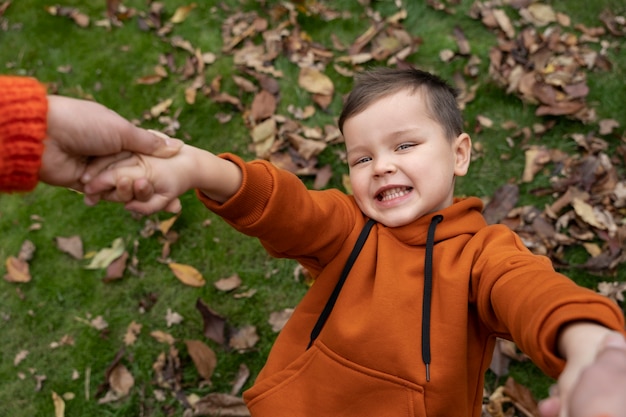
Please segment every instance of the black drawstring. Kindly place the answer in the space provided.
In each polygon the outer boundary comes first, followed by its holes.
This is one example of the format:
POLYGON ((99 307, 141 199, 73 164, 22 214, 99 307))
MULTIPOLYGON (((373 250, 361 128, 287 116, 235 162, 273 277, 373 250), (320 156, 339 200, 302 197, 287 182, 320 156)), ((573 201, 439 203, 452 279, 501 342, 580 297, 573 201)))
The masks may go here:
POLYGON ((431 360, 430 343, 430 319, 432 288, 432 266, 435 231, 437 226, 444 218, 440 215, 436 215, 431 220, 428 231, 426 246, 424 272, 424 288, 422 310, 422 355, 423 361, 426 367, 426 382, 430 381, 430 364, 431 360))
POLYGON ((338 281, 322 312, 319 317, 311 333, 307 350, 311 347, 316 338, 318 337, 334 306, 345 281, 365 242, 373 226, 376 222, 370 218, 364 226, 357 240, 353 249, 346 262, 339 280, 338 281))
MULTIPOLYGON (((422 309, 422 356, 426 369, 426 381, 430 382, 430 364, 431 360, 430 339, 430 322, 433 274, 433 253, 436 227, 443 220, 443 216, 439 215, 435 215, 431 220, 428 231, 427 236, 424 266, 424 285, 422 309)), ((364 244, 375 221, 370 219, 364 226, 350 255, 347 260, 341 275, 337 283, 315 325, 311 333, 309 342, 307 346, 307 350, 312 346, 330 315, 348 275, 364 244)))

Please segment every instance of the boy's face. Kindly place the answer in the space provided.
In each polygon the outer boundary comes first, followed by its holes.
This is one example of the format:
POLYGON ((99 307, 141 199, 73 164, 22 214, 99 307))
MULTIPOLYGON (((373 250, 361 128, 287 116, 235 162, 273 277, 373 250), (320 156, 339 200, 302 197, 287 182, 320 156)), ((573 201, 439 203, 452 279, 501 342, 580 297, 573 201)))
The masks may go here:
POLYGON ((471 140, 465 132, 452 141, 445 136, 442 126, 428 115, 423 93, 403 90, 373 102, 363 111, 345 121, 343 128, 350 171, 350 178, 354 196, 361 210, 369 217, 389 227, 396 227, 410 223, 428 213, 436 211, 451 205, 453 201, 455 176, 465 175, 469 165, 471 150, 471 140))

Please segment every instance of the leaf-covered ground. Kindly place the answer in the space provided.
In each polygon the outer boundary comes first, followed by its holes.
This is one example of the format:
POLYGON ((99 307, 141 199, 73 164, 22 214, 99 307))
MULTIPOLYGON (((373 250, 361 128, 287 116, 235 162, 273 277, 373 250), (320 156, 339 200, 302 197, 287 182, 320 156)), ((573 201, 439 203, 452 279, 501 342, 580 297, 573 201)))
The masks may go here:
MULTIPOLYGON (((617 1, 590 4, 582 1, 535 3, 526 0, 461 2, 451 1, 225 1, 221 2, 125 1, 49 3, 45 1, 0 1, 1 72, 33 75, 48 83, 51 92, 98 100, 141 125, 159 130, 215 152, 235 151, 249 158, 263 158, 298 174, 313 188, 339 187, 349 192, 341 136, 334 122, 354 74, 373 65, 416 65, 446 77, 459 89, 467 130, 475 140, 471 174, 459 181, 458 195, 473 194, 486 200, 485 216, 491 223, 503 223, 519 233, 530 250, 550 257, 556 266, 578 281, 622 304, 626 282, 626 115, 623 111, 626 34, 626 6, 617 1)), ((305 271, 292 263, 268 259, 258 244, 240 238, 186 194, 182 214, 139 218, 108 204, 87 210, 75 194, 42 186, 27 196, 2 196, 0 202, 0 255, 5 265, 0 291, 1 366, 0 416, 52 415, 248 415, 239 397, 259 370, 275 336, 310 283, 305 271)), ((485 416, 536 415, 536 401, 549 384, 511 343, 500 342, 485 390, 485 416)))

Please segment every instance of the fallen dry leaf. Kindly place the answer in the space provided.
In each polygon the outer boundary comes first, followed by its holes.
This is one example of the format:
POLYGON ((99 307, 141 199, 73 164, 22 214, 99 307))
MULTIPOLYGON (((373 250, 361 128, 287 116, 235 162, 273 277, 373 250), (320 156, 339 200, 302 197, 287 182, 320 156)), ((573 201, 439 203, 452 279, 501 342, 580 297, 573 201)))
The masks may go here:
POLYGON ((193 407, 193 416, 212 416, 235 417, 247 417, 251 415, 242 398, 227 394, 219 393, 210 393, 200 399, 193 407))
POLYGON ((12 283, 25 283, 30 282, 32 278, 30 274, 29 267, 28 263, 10 255, 5 261, 5 265, 7 272, 4 277, 5 280, 12 283))
POLYGON ((13 362, 14 366, 18 366, 23 360, 25 360, 29 353, 29 351, 27 350, 21 350, 21 351, 17 353, 15 357, 13 362))
POLYGON ((278 332, 282 329, 289 319, 293 313, 294 309, 292 308, 286 308, 280 311, 270 313, 270 316, 268 322, 271 326, 273 332, 278 332))
POLYGON ((233 395, 237 395, 243 387, 247 381, 250 375, 250 370, 246 365, 242 363, 239 367, 238 371, 232 383, 232 386, 230 394, 233 395))
POLYGON ((203 342, 196 340, 186 340, 185 342, 188 352, 192 359, 198 372, 205 381, 210 381, 217 364, 217 356, 213 350, 203 342))
POLYGON ((234 331, 230 338, 229 342, 229 346, 234 349, 240 352, 244 352, 254 347, 259 340, 259 337, 256 330, 256 327, 251 325, 247 325, 243 327, 234 331))
POLYGON ((65 402, 62 397, 57 394, 56 392, 52 391, 52 401, 53 401, 55 417, 65 417, 65 402))
POLYGON ((164 343, 169 345, 173 345, 175 342, 175 338, 170 334, 159 330, 155 330, 150 333, 151 336, 156 340, 161 343, 164 343))
POLYGON ((113 391, 121 398, 127 396, 134 385, 134 378, 128 369, 123 364, 119 364, 110 372, 109 379, 109 383, 113 391))
POLYGON ((211 340, 212 340, 221 345, 225 344, 226 336, 226 319, 207 306, 199 297, 196 303, 196 308, 201 314, 203 321, 203 332, 204 336, 211 340))
POLYGON ((108 267, 111 263, 117 259, 123 254, 125 250, 125 246, 124 242, 122 238, 116 238, 113 242, 111 247, 102 249, 96 253, 87 266, 84 267, 87 269, 103 269, 108 267))
POLYGON ((221 291, 228 292, 240 287, 242 283, 242 281, 238 274, 234 274, 229 277, 220 279, 214 283, 215 288, 221 291))
POLYGON ((176 277, 183 283, 190 286, 195 287, 200 287, 204 286, 206 282, 201 273, 195 268, 191 266, 172 262, 168 264, 168 265, 176 277))
POLYGON ((170 19, 171 22, 176 24, 184 22, 193 9, 197 7, 197 3, 192 3, 186 6, 182 6, 178 7, 173 15, 170 19))
POLYGON ((124 251, 121 256, 114 260, 107 266, 106 273, 105 277, 103 278, 103 282, 109 282, 123 278, 127 265, 127 261, 129 257, 129 253, 126 251, 124 251))
POLYGON ((171 308, 167 308, 166 319, 166 323, 168 328, 175 324, 179 324, 183 321, 183 317, 178 313, 171 310, 171 308))
POLYGON ((298 81, 298 85, 307 91, 311 93, 319 94, 331 97, 334 92, 334 85, 331 79, 320 71, 311 67, 305 67, 300 70, 298 81))
POLYGON ((55 240, 58 249, 68 254, 74 258, 79 260, 84 258, 83 244, 81 237, 77 235, 67 237, 56 237, 55 240))
POLYGON ((137 337, 140 333, 142 328, 141 324, 134 321, 133 321, 128 325, 127 330, 124 336, 124 343, 126 346, 130 346, 134 344, 136 342, 137 338, 137 337))

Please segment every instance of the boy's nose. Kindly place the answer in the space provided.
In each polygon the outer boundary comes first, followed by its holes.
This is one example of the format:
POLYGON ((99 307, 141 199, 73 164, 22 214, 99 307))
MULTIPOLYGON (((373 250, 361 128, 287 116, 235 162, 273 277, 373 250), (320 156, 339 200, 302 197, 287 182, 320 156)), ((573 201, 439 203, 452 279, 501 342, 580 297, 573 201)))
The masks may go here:
POLYGON ((393 173, 396 171, 396 167, 394 163, 388 159, 384 160, 378 160, 374 167, 374 175, 378 177, 379 176, 381 176, 393 173))

